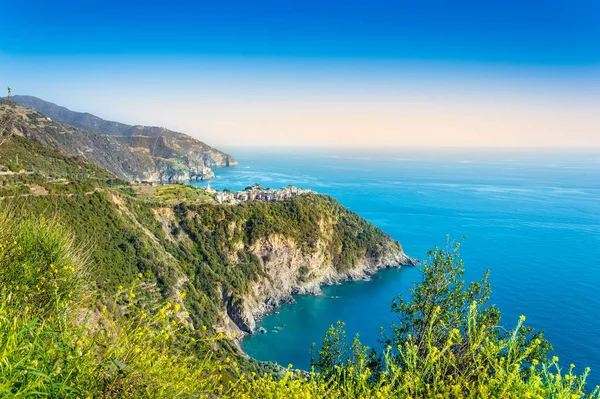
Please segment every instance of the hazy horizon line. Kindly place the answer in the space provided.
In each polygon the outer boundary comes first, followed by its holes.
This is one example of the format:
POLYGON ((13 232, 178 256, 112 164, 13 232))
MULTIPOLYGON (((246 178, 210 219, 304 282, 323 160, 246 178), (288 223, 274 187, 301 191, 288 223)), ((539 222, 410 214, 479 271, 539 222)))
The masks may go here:
POLYGON ((596 151, 600 150, 600 146, 590 146, 586 147, 578 146, 508 146, 501 145, 495 146, 414 146, 390 146, 385 144, 369 146, 332 146, 312 145, 308 144, 304 145, 295 145, 291 144, 287 145, 267 145, 263 144, 249 145, 235 145, 219 144, 215 145, 221 148, 238 149, 271 149, 275 150, 280 149, 284 150, 295 149, 303 149, 312 150, 316 149, 327 150, 351 150, 370 149, 386 151, 405 150, 487 150, 491 151, 512 150, 558 150, 581 151, 596 151))

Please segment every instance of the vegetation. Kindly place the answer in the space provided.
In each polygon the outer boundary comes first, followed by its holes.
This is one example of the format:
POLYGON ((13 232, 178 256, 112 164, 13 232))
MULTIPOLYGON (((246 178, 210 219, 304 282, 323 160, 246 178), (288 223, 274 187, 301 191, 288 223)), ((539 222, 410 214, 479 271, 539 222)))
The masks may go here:
MULTIPOLYGON (((204 190, 184 185, 99 185, 93 180, 68 180, 75 183, 64 185, 35 178, 35 184, 47 189, 46 195, 29 196, 25 202, 14 198, 5 198, 5 203, 13 205, 16 214, 52 217, 57 214, 73 231, 81 245, 93 244, 89 257, 96 284, 103 292, 114 293, 120 285, 130 284, 139 272, 155 280, 162 294, 165 298, 181 280, 188 295, 190 313, 194 324, 211 326, 221 319, 222 292, 228 292, 232 301, 241 298, 248 292, 249 284, 259 278, 262 272, 260 260, 252 253, 252 245, 272 234, 279 234, 294 240, 305 252, 316 251, 318 239, 326 239, 330 243, 327 253, 341 271, 351 268, 354 263, 381 250, 388 236, 342 206, 331 198, 317 195, 303 196, 288 201, 272 203, 252 202, 234 206, 217 204, 208 200, 204 190), (331 224, 331 236, 326 238, 320 227, 321 219, 331 224), (167 220, 159 221, 159 214, 168 214, 167 220)), ((0 189, 4 197, 28 193, 35 176, 20 175, 19 185, 12 183, 13 176, 5 176, 8 185, 0 189)))
MULTIPOLYGON (((514 329, 506 330, 501 326, 499 309, 487 303, 491 293, 486 274, 481 282, 466 285, 462 278, 463 270, 457 246, 451 250, 433 249, 430 253, 431 260, 423 265, 423 280, 412 289, 410 302, 399 296, 394 302, 391 309, 398 315, 398 322, 392 328, 392 335, 382 340, 386 346, 381 354, 363 346, 357 338, 348 346, 342 325, 332 326, 327 332, 322 346, 313 362, 319 375, 344 387, 350 397, 360 397, 372 395, 383 397, 442 398, 575 398, 586 397, 585 382, 589 369, 578 375, 573 364, 566 370, 559 366, 557 357, 548 358, 551 346, 542 333, 524 325, 525 316, 521 316, 514 329)), ((589 397, 600 397, 600 391, 598 387, 589 397)))
POLYGON ((146 183, 133 185, 129 188, 128 195, 137 197, 151 203, 164 203, 177 204, 183 201, 201 203, 215 203, 213 197, 205 189, 198 187, 180 183, 174 184, 149 184, 146 183))
POLYGON ((499 313, 493 306, 486 306, 490 288, 485 281, 466 287, 460 279, 462 271, 457 252, 434 249, 431 261, 423 266, 423 282, 415 286, 411 301, 397 300, 394 307, 400 319, 382 354, 371 353, 356 339, 348 345, 341 322, 328 331, 312 373, 289 370, 282 375, 251 371, 247 361, 238 362, 214 350, 223 337, 202 326, 192 326, 183 308, 184 292, 165 300, 156 294, 154 284, 141 273, 127 288, 122 287, 112 296, 102 295, 91 278, 87 250, 78 246, 69 231, 56 219, 16 219, 11 211, 4 211, 0 217, 0 396, 6 397, 174 398, 218 397, 225 398, 526 398, 599 398, 598 390, 585 394, 585 380, 589 369, 577 375, 573 364, 566 370, 560 368, 557 357, 548 358, 549 345, 540 334, 524 326, 525 318, 521 317, 514 330, 506 332, 498 327, 499 313))
POLYGON ((9 89, 9 95, 7 99, 0 98, 0 106, 5 104, 6 109, 0 117, 0 147, 13 135, 9 128, 14 117, 14 113, 11 106, 12 104, 10 94, 10 87, 9 89))
POLYGON ((221 374, 208 348, 217 338, 203 335, 202 330, 192 333, 177 315, 179 304, 154 304, 147 299, 136 301, 136 294, 147 293, 148 287, 141 288, 143 276, 126 290, 120 290, 110 301, 99 296, 88 279, 89 271, 81 248, 76 247, 74 238, 55 220, 26 220, 17 222, 5 212, 0 216, 0 280, 2 287, 0 294, 0 396, 8 398, 43 397, 63 398, 86 397, 92 398, 148 397, 157 398, 194 397, 200 392, 219 392, 219 379, 221 374), (107 305, 100 306, 102 298, 107 305), (99 304, 90 308, 89 303, 99 304))
MULTIPOLYGON (((3 170, 17 174, 27 175, 27 172, 49 179, 54 178, 70 178, 82 180, 93 180, 103 182, 117 182, 115 176, 103 169, 93 164, 87 163, 80 158, 64 155, 47 147, 38 144, 23 137, 13 136, 2 145, 0 147, 0 166, 3 170)), ((120 184, 126 184, 121 179, 120 184)))

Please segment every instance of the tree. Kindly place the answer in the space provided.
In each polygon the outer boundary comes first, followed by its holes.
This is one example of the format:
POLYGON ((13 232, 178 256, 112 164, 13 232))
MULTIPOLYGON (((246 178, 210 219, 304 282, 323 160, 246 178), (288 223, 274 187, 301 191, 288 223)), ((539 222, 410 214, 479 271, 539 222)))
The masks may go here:
MULTIPOLYGON (((446 374, 471 374, 474 379, 478 373, 471 368, 482 366, 471 360, 483 349, 480 341, 494 342, 500 344, 511 338, 514 331, 507 331, 500 326, 500 312, 497 307, 488 304, 491 293, 491 287, 488 281, 489 271, 486 271, 481 281, 468 284, 462 279, 464 272, 463 263, 458 251, 461 243, 448 244, 445 250, 436 247, 428 253, 430 260, 424 263, 421 283, 416 284, 410 291, 412 295, 410 301, 404 299, 402 294, 393 301, 392 310, 398 317, 398 321, 392 327, 393 335, 383 341, 390 350, 390 359, 401 367, 407 367, 407 360, 416 361, 419 367, 427 365, 434 353, 446 348, 446 356, 453 358, 453 364, 442 372, 446 374), (414 352, 413 356, 406 357, 406 347, 414 352)), ((520 327, 515 338, 515 350, 525 354, 525 348, 535 347, 520 360, 529 362, 542 357, 552 349, 551 345, 542 338, 543 332, 535 333, 532 327, 520 327), (540 343, 532 346, 536 342, 540 343)), ((432 369, 430 375, 423 376, 426 380, 431 379, 438 370, 432 369)), ((494 361, 507 354, 500 351, 497 359, 487 359, 494 361)))
POLYGON ((312 359, 314 370, 330 384, 350 384, 358 380, 362 386, 351 389, 384 390, 388 397, 538 397, 581 397, 585 392, 584 386, 589 368, 580 377, 573 374, 573 364, 561 381, 557 357, 547 358, 552 346, 543 337, 543 333, 525 325, 525 316, 520 317, 514 329, 506 329, 500 325, 500 311, 489 303, 491 289, 486 271, 481 281, 468 284, 463 280, 463 264, 458 252, 460 245, 447 243, 445 250, 436 247, 429 252, 429 260, 423 263, 421 281, 410 290, 410 300, 399 296, 393 301, 392 310, 397 316, 397 321, 392 325, 391 334, 381 339, 384 349, 377 354, 371 352, 356 339, 348 346, 342 323, 328 330, 316 359, 312 359))

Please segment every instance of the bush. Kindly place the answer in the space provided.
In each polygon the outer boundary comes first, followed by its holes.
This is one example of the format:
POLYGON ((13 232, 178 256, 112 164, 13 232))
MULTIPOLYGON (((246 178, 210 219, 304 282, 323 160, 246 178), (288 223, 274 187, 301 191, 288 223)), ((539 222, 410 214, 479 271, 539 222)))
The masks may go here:
MULTIPOLYGON (((435 248, 429 253, 431 261, 424 263, 421 283, 414 285, 410 302, 398 297, 391 308, 398 316, 398 323, 392 326, 392 336, 382 340, 386 347, 382 353, 371 352, 356 339, 351 346, 347 345, 342 324, 330 329, 313 364, 319 373, 319 379, 326 378, 325 384, 332 386, 343 386, 348 397, 360 397, 380 393, 383 397, 446 398, 578 398, 586 396, 585 383, 589 368, 579 375, 574 373, 574 364, 565 370, 559 366, 557 357, 547 358, 552 347, 543 337, 542 333, 524 325, 525 316, 521 316, 515 328, 506 332, 500 325, 500 313, 496 307, 487 305, 491 292, 486 273, 481 282, 466 286, 462 279, 463 271, 457 244, 451 251, 435 248)), ((597 388, 589 397, 600 398, 600 392, 597 388)))
POLYGON ((0 397, 20 398, 25 397, 153 398, 196 397, 199 392, 217 394, 221 391, 219 371, 209 348, 217 338, 208 336, 201 330, 195 333, 186 327, 185 315, 181 315, 180 302, 156 304, 146 295, 153 290, 143 284, 143 275, 128 289, 121 288, 113 299, 99 309, 94 305, 98 299, 88 283, 85 259, 64 227, 55 220, 36 220, 14 221, 5 210, 0 216, 0 345, 0 397))

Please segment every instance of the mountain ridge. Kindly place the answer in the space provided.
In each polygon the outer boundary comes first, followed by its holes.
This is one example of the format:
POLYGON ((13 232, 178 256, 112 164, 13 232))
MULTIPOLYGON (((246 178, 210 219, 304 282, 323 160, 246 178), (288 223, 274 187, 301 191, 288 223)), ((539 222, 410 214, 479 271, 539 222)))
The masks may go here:
MULTIPOLYGON (((16 101, 34 97, 15 96, 10 99, 16 102, 3 100, 0 104, 0 114, 4 117, 12 114, 10 126, 12 133, 24 136, 43 145, 59 150, 66 155, 79 156, 86 161, 94 163, 111 172, 120 178, 131 181, 152 181, 169 182, 191 180, 205 180, 214 177, 213 167, 227 167, 237 165, 237 161, 230 155, 182 133, 173 132, 167 129, 154 127, 142 127, 119 124, 129 127, 134 134, 119 136, 84 129, 62 121, 56 110, 74 112, 62 107, 36 99, 43 103, 52 105, 56 112, 52 113, 53 117, 42 112, 18 105, 16 101), (145 132, 150 135, 140 134, 145 132)), ((107 123, 120 123, 103 121, 107 123)))
POLYGON ((159 136, 178 137, 182 135, 189 136, 182 133, 176 132, 162 127, 141 125, 131 125, 98 117, 92 113, 86 112, 74 111, 68 108, 42 99, 34 96, 26 95, 13 95, 10 100, 17 104, 37 111, 59 122, 68 124, 84 130, 88 130, 115 136, 129 136, 133 135, 152 136, 152 137, 159 136))

